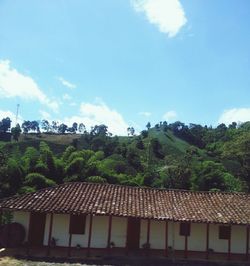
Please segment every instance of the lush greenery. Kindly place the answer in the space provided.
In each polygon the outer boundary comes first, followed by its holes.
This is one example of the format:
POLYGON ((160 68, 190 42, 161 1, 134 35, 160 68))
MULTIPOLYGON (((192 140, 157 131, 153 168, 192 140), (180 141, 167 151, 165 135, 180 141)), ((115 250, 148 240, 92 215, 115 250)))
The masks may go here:
POLYGON ((215 128, 194 124, 186 125, 180 122, 171 123, 161 122, 152 128, 149 122, 140 134, 136 135, 133 127, 128 127, 128 137, 112 136, 105 125, 94 126, 88 133, 84 125, 75 123, 70 127, 53 121, 51 124, 45 120, 40 123, 36 121, 26 121, 20 126, 11 127, 10 119, 4 119, 0 124, 0 132, 12 132, 12 142, 0 142, 0 198, 12 195, 30 192, 64 182, 79 181, 122 184, 133 186, 149 186, 153 187, 195 190, 242 191, 250 192, 250 121, 239 125, 233 123, 228 126, 222 124, 215 128), (58 142, 64 136, 69 142, 58 142))

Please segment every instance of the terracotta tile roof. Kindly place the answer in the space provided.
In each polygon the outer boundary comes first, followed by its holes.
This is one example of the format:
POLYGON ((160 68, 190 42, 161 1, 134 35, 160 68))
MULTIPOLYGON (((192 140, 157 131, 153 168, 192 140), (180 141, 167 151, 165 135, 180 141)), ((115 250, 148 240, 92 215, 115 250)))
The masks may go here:
POLYGON ((90 213, 98 215, 104 215, 127 216, 145 218, 150 218, 160 220, 190 221, 197 222, 223 223, 242 224, 250 224, 250 194, 238 193, 199 192, 134 187, 106 184, 78 183, 66 183, 58 186, 44 189, 33 193, 29 193, 21 196, 17 196, 2 200, 0 203, 0 209, 48 212, 59 213, 90 213))

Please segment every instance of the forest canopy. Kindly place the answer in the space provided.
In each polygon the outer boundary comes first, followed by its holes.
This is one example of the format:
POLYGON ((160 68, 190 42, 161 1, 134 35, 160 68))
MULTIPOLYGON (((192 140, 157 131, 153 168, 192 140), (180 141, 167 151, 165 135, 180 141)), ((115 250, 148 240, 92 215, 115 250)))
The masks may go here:
POLYGON ((133 127, 127 128, 128 136, 113 136, 106 125, 95 125, 90 131, 86 130, 84 123, 74 123, 70 126, 53 121, 24 121, 22 125, 11 126, 10 118, 4 118, 0 123, 0 198, 35 191, 39 189, 67 182, 90 182, 120 184, 132 186, 146 186, 160 188, 213 191, 237 191, 250 192, 250 122, 239 124, 233 123, 228 126, 221 124, 214 128, 195 124, 187 125, 178 121, 170 124, 165 121, 159 123, 152 127, 148 122, 144 130, 136 135, 133 127), (12 141, 1 141, 2 134, 12 134, 12 141))

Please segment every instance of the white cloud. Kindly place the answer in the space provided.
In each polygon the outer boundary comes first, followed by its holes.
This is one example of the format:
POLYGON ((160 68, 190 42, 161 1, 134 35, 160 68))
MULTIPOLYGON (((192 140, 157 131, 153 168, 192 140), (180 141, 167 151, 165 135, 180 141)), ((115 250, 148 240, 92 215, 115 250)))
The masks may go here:
POLYGON ((68 94, 63 94, 62 98, 64 99, 62 100, 67 100, 68 101, 72 99, 72 97, 68 94))
POLYGON ((232 108, 234 109, 229 109, 224 111, 219 118, 218 122, 219 124, 223 123, 227 125, 233 122, 238 122, 236 123, 250 121, 250 108, 232 108))
POLYGON ((163 119, 167 121, 170 121, 176 119, 178 115, 177 114, 175 111, 172 110, 167 112, 163 115, 163 119))
MULTIPOLYGON (((0 119, 1 121, 4 117, 5 118, 9 117, 11 119, 12 123, 11 127, 12 126, 15 126, 16 120, 16 114, 15 114, 12 112, 8 110, 7 111, 5 110, 0 110, 0 119)), ((23 121, 23 118, 19 116, 18 117, 17 123, 19 123, 21 125, 23 121)))
POLYGON ((70 89, 75 89, 76 87, 76 85, 68 81, 62 77, 58 77, 57 79, 61 82, 62 85, 70 89))
POLYGON ((144 12, 149 22, 155 25, 159 28, 160 32, 166 33, 170 37, 174 37, 187 22, 184 10, 179 0, 131 0, 132 5, 137 12, 144 12))
POLYGON ((147 117, 150 117, 152 114, 153 113, 147 112, 139 112, 139 115, 147 117))
POLYGON ((64 123, 70 125, 74 122, 80 123, 84 123, 84 124, 88 130, 92 127, 91 126, 103 124, 107 125, 110 132, 115 135, 126 135, 127 133, 128 124, 125 121, 121 114, 119 113, 115 110, 108 107, 105 103, 101 102, 99 103, 94 104, 88 103, 82 103, 80 106, 80 114, 76 116, 68 117, 64 118, 64 123))
POLYGON ((51 117, 50 113, 47 112, 43 110, 39 110, 40 115, 42 119, 49 120, 51 119, 51 117))
POLYGON ((4 60, 0 62, 0 98, 6 98, 19 97, 23 99, 30 100, 37 100, 50 108, 55 111, 57 111, 59 106, 57 102, 48 98, 41 90, 34 80, 30 77, 19 72, 15 69, 10 66, 10 60, 4 60))

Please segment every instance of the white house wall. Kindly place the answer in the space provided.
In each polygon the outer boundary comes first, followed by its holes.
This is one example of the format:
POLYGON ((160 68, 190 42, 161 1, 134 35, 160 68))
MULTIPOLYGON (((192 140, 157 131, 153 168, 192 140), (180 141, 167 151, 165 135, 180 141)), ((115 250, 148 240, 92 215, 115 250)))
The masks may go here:
MULTIPOLYGON (((150 234, 149 238, 150 246, 151 249, 165 249, 165 226, 166 222, 161 221, 157 221, 151 220, 150 223, 150 234)), ((148 221, 146 220, 141 220, 140 239, 140 248, 144 247, 143 246, 147 241, 147 235, 148 221)))
MULTIPOLYGON (((96 248, 106 248, 107 246, 109 220, 109 216, 93 216, 91 247, 96 248)), ((69 224, 70 216, 66 214, 53 214, 53 220, 52 235, 57 241, 57 245, 67 247, 69 242, 69 224)), ((188 238, 188 250, 195 251, 206 251, 206 224, 192 223, 191 226, 191 234, 188 238)), ((111 243, 113 241, 116 247, 126 248, 127 218, 113 217, 112 218, 111 243)), ((150 236, 149 241, 152 249, 165 249, 165 221, 155 221, 151 220, 150 225, 150 236)), ((246 226, 239 226, 233 225, 231 233, 231 252, 234 253, 245 254, 246 250, 246 226)), ((168 247, 171 247, 176 250, 185 250, 185 237, 179 235, 180 222, 168 222, 168 247)), ((219 239, 219 224, 210 224, 209 229, 209 248, 214 250, 214 252, 219 252, 228 253, 228 240, 223 240, 219 239)), ((85 235, 72 235, 72 239, 71 246, 74 247, 79 244, 82 247, 87 247, 88 243, 88 239, 90 216, 86 216, 86 220, 85 235)), ((30 214, 28 212, 16 211, 13 214, 13 221, 21 224, 25 227, 26 235, 25 241, 27 239, 30 214)), ((147 220, 141 220, 140 239, 140 249, 142 245, 147 242, 147 220)), ((50 214, 46 214, 46 219, 44 239, 44 245, 48 244, 49 227, 50 219, 50 214)))
MULTIPOLYGON (((207 228, 206 224, 194 223, 191 224, 190 232, 191 232, 189 237, 188 238, 188 249, 192 251, 206 251, 206 232, 207 228)), ((185 241, 184 239, 183 242, 185 241)))
POLYGON ((171 223, 171 228, 170 226, 171 230, 170 228, 172 235, 172 243, 173 241, 173 237, 174 239, 174 244, 173 246, 171 245, 175 250, 184 250, 185 248, 185 238, 184 236, 180 236, 179 232, 180 230, 180 223, 178 222, 174 223, 171 223), (174 229, 174 233, 173 231, 174 229))
POLYGON ((29 225, 30 213, 28 212, 19 211, 15 211, 14 213, 13 211, 13 221, 19 223, 24 227, 25 231, 25 241, 29 240, 28 239, 28 229, 29 225))
POLYGON ((150 226, 150 240, 151 248, 154 249, 165 249, 165 226, 166 222, 160 221, 151 221, 150 226))
POLYGON ((109 226, 109 217, 105 216, 94 216, 93 219, 92 236, 91 247, 96 248, 102 248, 107 247, 108 232, 109 226))
MULTIPOLYGON (((91 248, 103 248, 107 247, 108 231, 109 221, 109 217, 105 216, 93 216, 92 225, 91 248)), ((52 236, 57 240, 57 246, 68 246, 69 240, 69 229, 70 215, 66 214, 65 215, 59 214, 53 214, 52 236)), ((116 247, 126 247, 126 238, 127 218, 112 217, 112 221, 111 242, 114 242, 116 247)), ((90 216, 86 216, 85 234, 78 235, 74 234, 72 235, 71 246, 75 248, 78 244, 82 247, 88 247, 88 238, 89 230, 90 216)), ((48 244, 49 227, 50 219, 50 214, 47 214, 46 219, 45 231, 44 240, 44 245, 48 244)))
POLYGON ((219 225, 217 224, 211 224, 209 228, 209 248, 214 250, 216 252, 225 252, 225 254, 228 250, 228 240, 220 239, 219 238, 219 225))
POLYGON ((140 229, 140 248, 141 248, 143 244, 147 242, 147 220, 141 220, 140 229))
POLYGON ((115 247, 119 247, 123 248, 126 247, 126 241, 127 223, 127 218, 115 217, 113 217, 112 220, 111 238, 111 242, 114 242, 115 246, 115 247))
POLYGON ((245 253, 246 251, 246 243, 247 239, 246 232, 246 226, 232 226, 231 239, 231 252, 234 253, 245 253))

